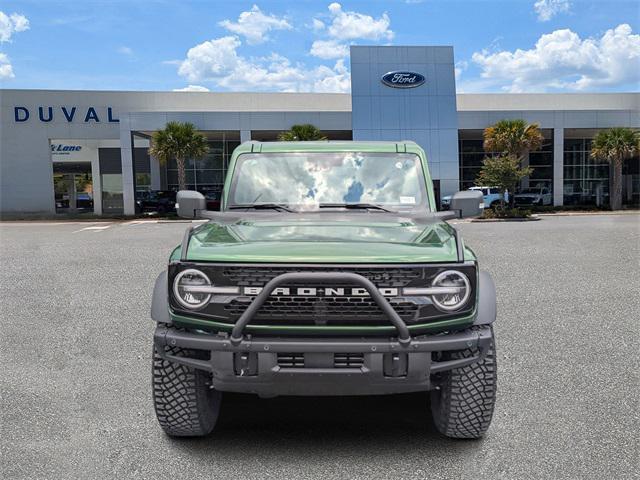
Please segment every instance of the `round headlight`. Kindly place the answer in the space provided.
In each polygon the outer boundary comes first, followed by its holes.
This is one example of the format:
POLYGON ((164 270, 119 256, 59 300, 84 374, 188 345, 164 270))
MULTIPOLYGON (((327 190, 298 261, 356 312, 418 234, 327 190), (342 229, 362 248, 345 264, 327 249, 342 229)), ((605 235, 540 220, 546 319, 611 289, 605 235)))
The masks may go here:
POLYGON ((181 272, 175 277, 173 289, 174 295, 177 301, 186 308, 191 309, 197 309, 207 305, 211 297, 211 292, 202 291, 203 289, 197 287, 210 287, 211 283, 208 277, 201 271, 194 269, 188 269, 181 272))
POLYGON ((471 289, 469 280, 466 275, 460 272, 452 270, 448 270, 437 275, 433 281, 432 287, 452 287, 455 292, 443 294, 436 294, 431 297, 433 302, 438 309, 445 311, 454 311, 465 305, 471 293, 471 289))

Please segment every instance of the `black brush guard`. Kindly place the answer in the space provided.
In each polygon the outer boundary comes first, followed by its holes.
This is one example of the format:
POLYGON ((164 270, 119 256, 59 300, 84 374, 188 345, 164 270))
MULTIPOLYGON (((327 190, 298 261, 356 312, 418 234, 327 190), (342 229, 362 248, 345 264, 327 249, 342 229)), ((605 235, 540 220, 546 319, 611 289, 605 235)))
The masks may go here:
POLYGON ((346 272, 292 272, 282 274, 270 280, 238 319, 232 331, 230 341, 237 346, 242 340, 244 330, 274 290, 284 284, 297 284, 312 283, 316 284, 339 283, 347 283, 363 287, 386 315, 398 332, 398 342, 403 345, 411 344, 411 336, 405 323, 372 282, 366 278, 358 274, 346 272))
POLYGON ((216 372, 212 361, 170 354, 164 347, 178 347, 183 349, 208 351, 214 354, 225 352, 234 354, 253 353, 260 354, 303 353, 428 354, 433 352, 456 351, 471 349, 479 351, 476 355, 444 361, 425 360, 429 373, 434 374, 478 362, 485 357, 491 345, 492 335, 489 327, 445 334, 411 336, 406 324, 372 282, 359 274, 344 272, 293 272, 281 274, 269 281, 236 322, 231 333, 205 334, 180 330, 172 327, 159 325, 154 336, 157 351, 162 358, 198 369, 216 372), (244 330, 274 290, 284 284, 306 284, 348 283, 364 288, 387 316, 397 331, 397 337, 384 340, 379 338, 277 337, 262 337, 255 335, 245 335, 244 330))

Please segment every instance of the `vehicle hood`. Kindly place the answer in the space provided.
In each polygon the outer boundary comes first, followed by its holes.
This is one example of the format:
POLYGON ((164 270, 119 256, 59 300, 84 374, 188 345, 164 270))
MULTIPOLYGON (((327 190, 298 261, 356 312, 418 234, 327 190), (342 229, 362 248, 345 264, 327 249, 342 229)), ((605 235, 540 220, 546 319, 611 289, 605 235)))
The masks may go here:
POLYGON ((321 218, 317 215, 282 214, 265 216, 255 215, 251 218, 239 218, 232 221, 211 221, 195 229, 191 237, 186 260, 197 261, 284 263, 409 263, 448 262, 457 260, 456 243, 452 227, 445 223, 432 218, 429 222, 375 212, 377 213, 354 213, 321 218))

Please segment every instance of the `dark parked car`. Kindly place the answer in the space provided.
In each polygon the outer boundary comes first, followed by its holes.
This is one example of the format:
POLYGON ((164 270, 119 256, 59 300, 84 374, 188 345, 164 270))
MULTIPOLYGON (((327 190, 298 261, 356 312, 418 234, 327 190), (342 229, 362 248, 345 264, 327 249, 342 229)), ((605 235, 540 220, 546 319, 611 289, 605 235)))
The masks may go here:
POLYGON ((93 209, 93 199, 90 193, 84 192, 80 192, 76 194, 76 208, 81 209, 93 209))
POLYGON ((136 209, 138 213, 155 212, 163 214, 175 211, 176 193, 175 191, 142 191, 136 193, 136 209))
MULTIPOLYGON (((76 209, 81 210, 93 210, 93 200, 92 195, 86 192, 78 192, 76 195, 76 209)), ((55 205, 56 209, 70 209, 70 199, 68 193, 55 193, 55 205)))
POLYGON ((218 211, 220 210, 220 206, 221 192, 217 190, 201 190, 200 192, 205 198, 206 202, 207 210, 218 211))

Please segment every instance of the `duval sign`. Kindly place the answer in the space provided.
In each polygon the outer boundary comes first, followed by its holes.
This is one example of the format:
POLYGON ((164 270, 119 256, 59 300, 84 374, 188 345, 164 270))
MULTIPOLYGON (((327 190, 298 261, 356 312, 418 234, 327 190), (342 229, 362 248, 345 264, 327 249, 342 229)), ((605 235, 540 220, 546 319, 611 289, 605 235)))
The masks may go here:
POLYGON ((113 107, 93 107, 61 106, 57 107, 49 106, 39 106, 30 110, 27 106, 14 106, 14 120, 18 123, 27 122, 32 116, 40 121, 45 123, 52 122, 56 117, 60 118, 69 123, 75 122, 92 123, 118 123, 119 119, 114 116, 113 107))
POLYGON ((407 71, 394 71, 384 74, 381 79, 382 83, 390 87, 397 88, 415 88, 425 83, 425 77, 418 73, 407 71))

